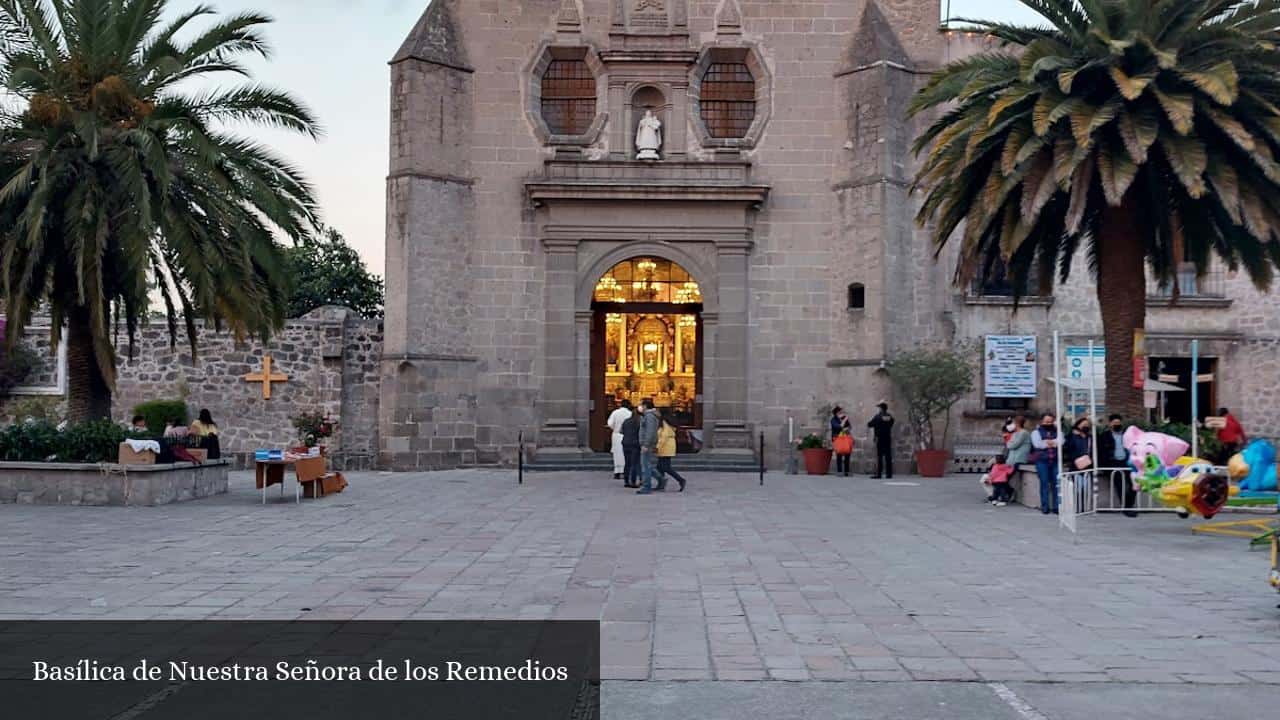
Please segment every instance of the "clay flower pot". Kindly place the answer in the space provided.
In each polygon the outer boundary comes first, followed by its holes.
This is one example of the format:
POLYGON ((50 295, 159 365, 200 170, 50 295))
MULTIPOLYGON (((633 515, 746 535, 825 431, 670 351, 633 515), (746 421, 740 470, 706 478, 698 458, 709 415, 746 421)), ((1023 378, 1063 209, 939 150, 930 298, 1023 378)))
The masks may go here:
POLYGON ((833 450, 825 448, 809 448, 802 451, 805 463, 806 472, 810 475, 824 475, 828 474, 830 468, 833 450))
POLYGON ((945 450, 918 450, 915 455, 918 471, 921 476, 931 478, 940 478, 945 476, 951 453, 945 450))

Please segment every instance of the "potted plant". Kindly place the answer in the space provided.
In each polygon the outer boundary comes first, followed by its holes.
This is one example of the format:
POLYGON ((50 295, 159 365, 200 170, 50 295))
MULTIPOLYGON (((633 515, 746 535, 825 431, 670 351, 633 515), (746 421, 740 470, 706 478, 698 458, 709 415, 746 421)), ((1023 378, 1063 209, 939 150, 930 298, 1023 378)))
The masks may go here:
POLYGON ((923 349, 902 353, 887 366, 890 376, 905 401, 909 424, 914 434, 916 445, 915 458, 919 473, 925 477, 941 477, 945 475, 950 453, 945 447, 949 433, 952 407, 974 389, 974 367, 965 353, 949 349, 923 349), (940 415, 945 421, 940 437, 935 432, 935 423, 940 415))
POLYGON ((807 474, 814 475, 826 475, 830 467, 832 455, 832 450, 826 447, 823 439, 819 434, 811 433, 797 441, 797 446, 803 455, 807 474))
POLYGON ((323 441, 330 437, 335 433, 339 423, 322 412, 305 412, 293 418, 292 423, 299 433, 299 437, 304 445, 303 449, 319 446, 321 454, 325 454, 325 446, 323 441))

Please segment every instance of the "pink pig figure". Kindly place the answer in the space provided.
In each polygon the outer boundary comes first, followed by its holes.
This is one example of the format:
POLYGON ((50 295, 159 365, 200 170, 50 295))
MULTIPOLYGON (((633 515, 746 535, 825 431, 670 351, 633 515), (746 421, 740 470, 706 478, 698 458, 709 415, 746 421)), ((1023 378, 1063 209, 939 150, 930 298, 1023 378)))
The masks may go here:
POLYGON ((1190 445, 1179 438, 1156 432, 1147 432, 1135 426, 1130 426, 1123 435, 1123 445, 1130 453, 1130 464, 1140 470, 1144 468, 1147 455, 1155 454, 1165 467, 1171 467, 1190 450, 1190 445))

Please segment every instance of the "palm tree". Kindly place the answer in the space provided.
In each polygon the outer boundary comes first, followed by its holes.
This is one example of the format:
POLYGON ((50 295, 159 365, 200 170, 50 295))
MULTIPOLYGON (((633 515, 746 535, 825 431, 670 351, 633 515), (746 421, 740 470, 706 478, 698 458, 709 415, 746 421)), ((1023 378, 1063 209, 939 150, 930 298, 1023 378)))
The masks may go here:
POLYGON ((0 108, 0 257, 9 344, 20 338, 36 310, 50 313, 55 343, 66 340, 68 363, 68 417, 73 420, 108 417, 116 373, 115 333, 124 325, 132 352, 134 335, 155 295, 163 302, 172 341, 183 323, 194 357, 197 318, 241 336, 267 336, 282 325, 289 295, 276 233, 296 240, 308 235, 315 224, 314 193, 298 171, 256 142, 231 133, 227 128, 240 121, 318 136, 318 125, 308 110, 285 93, 252 85, 216 89, 206 76, 219 72, 249 77, 244 58, 270 55, 260 29, 271 20, 257 13, 227 17, 198 32, 191 23, 214 12, 203 5, 165 21, 168 0, 0 0, 0 80, 9 98, 0 108))
POLYGON ((1268 288, 1280 257, 1280 1, 1269 0, 1019 0, 1045 18, 1045 27, 1026 27, 980 20, 961 20, 1000 44, 1000 48, 947 64, 912 100, 912 115, 936 109, 940 115, 915 143, 917 156, 927 151, 915 185, 926 192, 917 220, 928 225, 939 252, 955 233, 960 241, 956 281, 962 284, 1008 269, 1017 293, 1025 293, 1030 276, 1066 280, 1077 249, 1085 249, 1096 284, 1107 348, 1107 398, 1111 411, 1137 416, 1142 412, 1141 392, 1131 382, 1130 348, 1145 323, 1146 266, 1160 283, 1177 293, 1176 265, 1189 259, 1202 275, 1214 255, 1234 271, 1242 267, 1260 289, 1268 288))

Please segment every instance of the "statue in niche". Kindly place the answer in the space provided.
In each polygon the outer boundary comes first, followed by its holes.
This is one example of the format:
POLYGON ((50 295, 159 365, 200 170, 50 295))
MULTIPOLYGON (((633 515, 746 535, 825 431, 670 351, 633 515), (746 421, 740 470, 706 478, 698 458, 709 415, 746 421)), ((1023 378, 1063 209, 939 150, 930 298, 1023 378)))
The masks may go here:
POLYGON ((661 132, 662 124, 650 107, 640 122, 636 139, 637 159, 644 160, 660 160, 659 150, 662 144, 661 132))

